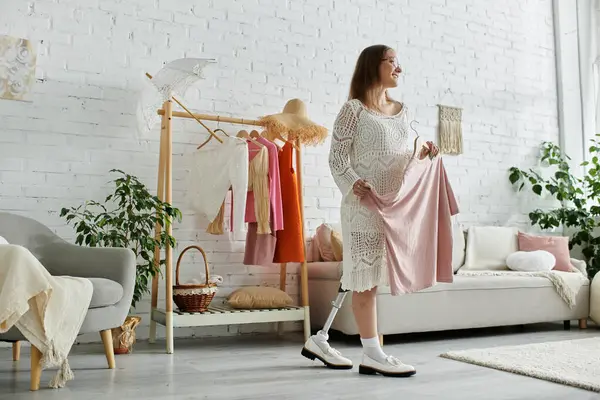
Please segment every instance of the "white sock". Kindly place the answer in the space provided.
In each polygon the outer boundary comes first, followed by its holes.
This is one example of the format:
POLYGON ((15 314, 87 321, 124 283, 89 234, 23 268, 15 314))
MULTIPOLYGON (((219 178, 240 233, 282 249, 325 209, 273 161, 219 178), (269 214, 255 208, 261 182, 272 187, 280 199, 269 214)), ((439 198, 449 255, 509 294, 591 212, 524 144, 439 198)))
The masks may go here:
POLYGON ((361 342, 363 346, 363 352, 368 356, 377 361, 382 363, 386 360, 387 356, 383 351, 381 347, 380 342, 378 337, 369 338, 365 339, 361 338, 361 342))

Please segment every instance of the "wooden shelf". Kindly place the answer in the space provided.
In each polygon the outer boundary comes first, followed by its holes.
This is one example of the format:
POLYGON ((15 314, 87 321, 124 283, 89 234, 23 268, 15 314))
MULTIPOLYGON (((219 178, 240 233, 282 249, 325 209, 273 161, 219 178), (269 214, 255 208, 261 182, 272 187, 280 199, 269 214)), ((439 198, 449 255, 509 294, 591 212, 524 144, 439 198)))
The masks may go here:
MULTIPOLYGON (((233 309, 226 305, 211 305, 206 313, 185 313, 178 310, 173 310, 173 327, 192 327, 260 323, 300 321, 305 320, 305 312, 304 307, 298 307, 294 306, 281 309, 267 309, 245 310, 233 309)), ((164 309, 156 308, 152 310, 151 319, 155 322, 166 327, 166 313, 164 309)))

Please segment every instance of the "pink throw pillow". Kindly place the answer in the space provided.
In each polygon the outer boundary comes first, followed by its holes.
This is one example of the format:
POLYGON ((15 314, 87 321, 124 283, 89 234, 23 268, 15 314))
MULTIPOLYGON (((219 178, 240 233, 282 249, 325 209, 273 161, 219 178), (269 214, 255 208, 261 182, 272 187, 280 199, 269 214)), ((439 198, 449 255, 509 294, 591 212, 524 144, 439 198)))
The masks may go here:
POLYGON ((335 261, 335 258, 332 246, 331 239, 331 234, 332 228, 327 224, 322 224, 316 229, 316 233, 313 239, 319 250, 320 254, 322 260, 327 262, 330 261, 335 261))
POLYGON ((544 250, 554 255, 556 259, 556 263, 553 270, 568 272, 572 272, 573 270, 570 260, 569 241, 569 237, 557 236, 537 236, 519 232, 518 235, 518 243, 520 251, 527 251, 544 250))
POLYGON ((318 246, 318 240, 316 236, 316 234, 309 243, 308 245, 307 254, 307 262, 319 262, 323 261, 321 258, 320 252, 318 246))

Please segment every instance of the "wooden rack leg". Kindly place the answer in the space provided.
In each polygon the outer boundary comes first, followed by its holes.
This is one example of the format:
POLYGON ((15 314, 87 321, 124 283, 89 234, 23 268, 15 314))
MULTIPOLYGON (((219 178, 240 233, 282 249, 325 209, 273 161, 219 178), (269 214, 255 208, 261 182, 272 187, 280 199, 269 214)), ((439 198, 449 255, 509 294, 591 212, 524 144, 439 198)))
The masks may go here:
MULTIPOLYGON (((172 289, 173 291, 172 277, 173 273, 172 268, 172 256, 173 250, 171 246, 166 245, 166 270, 165 277, 166 283, 165 300, 166 304, 165 308, 166 316, 166 352, 171 355, 174 351, 173 330, 173 302, 172 289)), ((164 105, 165 112, 167 120, 166 131, 166 143, 165 150, 166 154, 165 165, 165 173, 166 177, 165 192, 166 202, 172 205, 172 103, 169 99, 164 105)), ((172 236, 172 224, 168 224, 167 229, 167 234, 172 236)))
MULTIPOLYGON (((162 118, 159 150, 158 179, 157 196, 161 201, 165 201, 165 158, 166 154, 165 143, 166 135, 165 131, 168 122, 164 114, 162 118)), ((159 280, 159 274, 157 273, 152 280, 151 310, 157 309, 158 304, 159 280)), ((151 318, 150 324, 149 341, 151 343, 155 343, 156 339, 156 331, 157 323, 151 318)), ((160 270, 160 263, 159 265, 161 249, 156 247, 154 254, 156 268, 160 270)), ((156 238, 160 237, 162 229, 160 224, 156 222, 155 229, 156 238)))
MULTIPOLYGON (((280 266, 280 290, 284 291, 285 292, 286 291, 287 283, 287 263, 282 263, 280 266)), ((279 335, 282 335, 284 332, 284 326, 285 328, 284 322, 279 322, 276 324, 276 328, 279 335)))
POLYGON ((304 245, 305 252, 304 257, 305 262, 302 262, 300 273, 301 285, 302 305, 304 309, 304 337, 305 341, 309 339, 311 334, 310 311, 308 293, 308 275, 306 259, 306 248, 304 219, 303 196, 302 169, 303 168, 302 163, 301 144, 299 140, 296 140, 297 147, 296 154, 297 183, 302 227, 301 231, 302 233, 302 242, 304 245))
POLYGON ((311 334, 310 313, 309 301, 308 296, 308 280, 307 265, 305 260, 301 267, 301 276, 302 298, 302 304, 304 308, 304 333, 305 341, 309 339, 311 334))

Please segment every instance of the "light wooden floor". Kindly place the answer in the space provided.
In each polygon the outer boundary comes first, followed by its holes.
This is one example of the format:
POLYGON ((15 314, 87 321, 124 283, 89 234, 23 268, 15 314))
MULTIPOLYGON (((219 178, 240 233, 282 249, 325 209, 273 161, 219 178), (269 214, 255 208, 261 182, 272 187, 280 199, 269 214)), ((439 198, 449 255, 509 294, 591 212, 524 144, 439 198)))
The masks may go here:
MULTIPOLYGON (((0 400, 43 399, 79 400, 112 399, 278 399, 364 399, 368 400, 387 399, 493 400, 498 399, 564 399, 575 400, 600 398, 599 394, 544 381, 440 358, 438 354, 451 350, 563 340, 600 335, 600 330, 593 326, 586 330, 579 330, 574 323, 571 331, 564 331, 561 324, 483 330, 411 335, 386 338, 385 350, 416 366, 418 374, 410 379, 398 379, 375 376, 360 376, 356 370, 336 371, 323 368, 320 363, 307 360, 300 355, 302 336, 279 338, 272 336, 248 336, 226 339, 196 339, 176 340, 174 355, 165 355, 162 341, 154 345, 139 342, 134 354, 117 356, 117 370, 107 370, 101 345, 75 346, 69 360, 75 374, 75 380, 68 383, 68 387, 60 390, 46 389, 47 383, 54 375, 54 371, 44 371, 42 378, 42 389, 36 393, 29 392, 29 350, 24 347, 21 362, 12 364, 10 349, 0 348, 0 400)), ((357 338, 333 338, 332 343, 358 365, 362 348, 357 338)))

